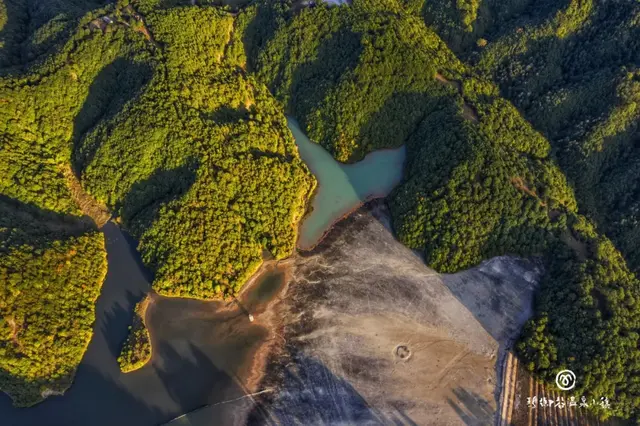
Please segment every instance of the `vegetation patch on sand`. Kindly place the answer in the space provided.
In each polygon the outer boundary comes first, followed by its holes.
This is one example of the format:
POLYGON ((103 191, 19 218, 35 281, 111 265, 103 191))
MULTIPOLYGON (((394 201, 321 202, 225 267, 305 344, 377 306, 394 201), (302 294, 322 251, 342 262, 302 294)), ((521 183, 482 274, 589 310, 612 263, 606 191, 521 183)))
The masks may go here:
POLYGON ((149 332, 146 326, 145 317, 147 308, 150 301, 150 296, 147 296, 137 304, 134 310, 134 314, 132 324, 129 328, 129 333, 122 347, 118 361, 121 371, 125 373, 133 371, 142 367, 151 359, 152 351, 151 342, 149 332))

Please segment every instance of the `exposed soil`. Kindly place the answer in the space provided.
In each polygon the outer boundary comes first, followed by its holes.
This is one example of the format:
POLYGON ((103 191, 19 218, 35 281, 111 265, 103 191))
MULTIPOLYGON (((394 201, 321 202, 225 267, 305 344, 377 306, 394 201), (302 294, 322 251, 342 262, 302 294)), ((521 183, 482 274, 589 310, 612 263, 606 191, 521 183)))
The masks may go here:
MULTIPOLYGON (((435 73, 435 79, 440 82, 444 84, 454 88, 461 96, 463 95, 462 91, 462 87, 461 83, 457 81, 453 81, 448 79, 439 73, 435 73)), ((479 120, 478 116, 475 110, 470 105, 463 101, 463 117, 470 121, 474 122, 478 122, 479 120)))
POLYGON ((571 231, 567 231, 562 233, 560 237, 563 242, 573 249, 576 254, 581 261, 586 261, 589 256, 588 246, 583 242, 580 241, 574 237, 571 231))
POLYGON ((11 329, 11 332, 10 337, 13 343, 22 350, 24 349, 23 345, 22 344, 18 339, 17 337, 19 329, 17 324, 15 320, 11 317, 4 317, 4 319, 9 325, 11 329))
POLYGON ((98 202, 83 190, 80 182, 72 170, 70 166, 66 165, 61 168, 74 201, 83 214, 91 218, 98 228, 102 228, 107 223, 111 217, 111 214, 106 207, 98 202))
MULTIPOLYGON (((101 294, 96 303, 96 318, 92 338, 70 388, 61 396, 55 396, 29 409, 20 409, 12 406, 10 398, 0 394, 0 423, 4 426, 41 425, 144 426, 158 425, 202 407, 208 408, 198 412, 207 416, 208 410, 214 415, 203 421, 203 425, 219 424, 226 425, 245 424, 248 413, 255 405, 252 401, 253 393, 270 392, 268 388, 261 387, 261 380, 270 347, 283 339, 274 332, 281 328, 281 316, 276 309, 281 296, 286 289, 287 262, 267 262, 261 271, 262 277, 253 280, 236 300, 212 302, 152 296, 144 318, 150 332, 153 350, 151 361, 139 369, 126 374, 121 372, 117 359, 131 323, 133 307, 149 292, 152 277, 144 268, 134 242, 110 221, 104 227, 109 269, 101 294), (248 312, 254 317, 253 323, 248 320, 248 312)), ((55 395, 45 389, 45 395, 55 395)))
MULTIPOLYGON (((168 423, 172 425, 210 424, 213 418, 220 424, 231 425, 245 425, 249 411, 255 407, 253 400, 254 396, 272 392, 269 387, 263 386, 262 382, 269 354, 273 352, 273 347, 281 338, 278 333, 282 326, 279 301, 286 291, 290 275, 291 261, 266 261, 260 270, 243 289, 236 299, 228 302, 173 298, 168 298, 156 295, 152 296, 147 316, 154 348, 158 343, 154 339, 160 335, 163 341, 179 339, 187 329, 192 338, 209 356, 214 365, 233 379, 235 386, 229 386, 226 392, 223 387, 217 391, 215 399, 210 404, 190 413, 181 416, 168 423), (239 386, 242 392, 235 390, 239 386)), ((152 357, 152 363, 157 361, 152 357)))
POLYGON ((512 177, 511 181, 515 188, 521 191, 538 200, 541 206, 546 207, 547 205, 538 195, 535 191, 530 189, 521 177, 512 177))
POLYGON ((275 332, 282 336, 270 357, 267 374, 259 388, 275 390, 255 397, 257 402, 250 419, 253 423, 298 424, 492 424, 496 416, 496 397, 500 391, 498 380, 505 347, 511 344, 528 314, 539 268, 530 262, 508 258, 499 258, 464 273, 442 276, 425 266, 420 258, 397 241, 388 229, 388 219, 382 202, 373 202, 339 223, 316 248, 295 258, 292 279, 285 299, 281 301, 282 329, 275 332))
MULTIPOLYGON (((117 235, 106 238, 110 265, 121 263, 120 268, 110 268, 106 286, 120 286, 103 292, 96 308, 101 318, 73 386, 65 396, 23 413, 5 408, 9 424, 32 424, 56 417, 65 424, 79 424, 79 418, 97 425, 159 424, 182 412, 190 412, 172 421, 171 425, 317 424, 449 424, 490 425, 501 418, 500 392, 506 389, 507 413, 517 420, 522 402, 514 361, 504 357, 531 312, 531 300, 541 269, 534 263, 507 257, 495 258, 465 272, 443 276, 428 268, 420 257, 397 241, 390 230, 388 213, 382 201, 371 202, 337 224, 318 246, 284 261, 266 261, 255 278, 249 282, 235 300, 224 302, 151 296, 145 317, 153 345, 152 362, 127 375, 120 373, 112 353, 125 336, 106 342, 106 326, 126 330, 133 297, 123 282, 134 279, 132 259, 117 260, 130 249, 112 223, 104 227, 117 235)), ((139 289, 149 288, 145 280, 139 289)))

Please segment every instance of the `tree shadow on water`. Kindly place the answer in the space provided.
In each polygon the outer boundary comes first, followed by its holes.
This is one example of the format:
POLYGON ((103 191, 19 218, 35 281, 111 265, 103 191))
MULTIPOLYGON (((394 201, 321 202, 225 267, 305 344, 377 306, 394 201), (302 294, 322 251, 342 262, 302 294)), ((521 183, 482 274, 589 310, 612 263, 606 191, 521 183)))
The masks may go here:
POLYGON ((110 308, 102 313, 99 323, 100 328, 95 328, 94 333, 101 333, 105 340, 108 350, 99 355, 107 356, 107 353, 112 355, 108 358, 115 359, 119 356, 122 345, 128 334, 128 327, 132 324, 133 314, 133 309, 136 303, 140 301, 142 296, 139 294, 135 295, 131 292, 127 290, 126 301, 113 304, 110 308))
POLYGON ((205 352, 190 342, 182 345, 172 345, 166 342, 162 342, 154 350, 157 355, 154 359, 154 367, 160 380, 163 384, 173 402, 178 405, 180 414, 187 413, 204 406, 210 404, 242 397, 245 393, 243 387, 228 373, 214 363, 205 352))
MULTIPOLYGON (((154 349, 154 357, 151 363, 138 370, 125 374, 120 372, 114 357, 108 353, 101 355, 112 360, 96 359, 97 350, 89 351, 79 368, 73 386, 62 396, 54 396, 31 408, 19 409, 11 406, 10 398, 0 396, 0 414, 3 426, 39 425, 44 426, 73 426, 77 425, 108 426, 151 426, 166 423, 179 416, 207 405, 240 398, 245 395, 243 388, 228 374, 220 368, 199 348, 188 342, 160 342, 154 349)), ((99 336, 92 341, 93 348, 104 352, 104 344, 99 336)), ((228 424, 224 419, 214 418, 211 424, 228 424)), ((112 330, 109 324, 104 330, 112 330)))

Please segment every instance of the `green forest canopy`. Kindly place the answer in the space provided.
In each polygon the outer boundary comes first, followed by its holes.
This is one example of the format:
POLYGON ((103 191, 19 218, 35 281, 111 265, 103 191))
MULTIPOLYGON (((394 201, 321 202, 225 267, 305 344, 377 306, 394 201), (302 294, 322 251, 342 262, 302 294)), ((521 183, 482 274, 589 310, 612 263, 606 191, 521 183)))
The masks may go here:
POLYGON ((142 367, 151 359, 152 351, 150 334, 146 326, 146 311, 151 298, 147 296, 137 303, 134 309, 134 316, 126 339, 122 346, 118 361, 121 371, 125 373, 136 370, 142 367))
POLYGON ((71 1, 18 3, 7 0, 2 3, 6 21, 0 35, 3 41, 0 80, 0 198, 3 215, 0 220, 0 328, 0 388, 10 394, 17 405, 29 405, 67 388, 91 336, 96 299, 106 271, 104 237, 83 218, 66 171, 71 165, 86 191, 122 219, 122 223, 139 241, 143 259, 155 273, 154 288, 161 294, 204 298, 232 296, 261 263, 264 249, 279 259, 292 253, 298 226, 315 181, 299 157, 281 109, 266 88, 243 70, 246 59, 231 13, 212 7, 163 8, 155 1, 99 5, 71 1), (32 32, 49 32, 56 20, 66 24, 47 44, 36 49, 32 32))

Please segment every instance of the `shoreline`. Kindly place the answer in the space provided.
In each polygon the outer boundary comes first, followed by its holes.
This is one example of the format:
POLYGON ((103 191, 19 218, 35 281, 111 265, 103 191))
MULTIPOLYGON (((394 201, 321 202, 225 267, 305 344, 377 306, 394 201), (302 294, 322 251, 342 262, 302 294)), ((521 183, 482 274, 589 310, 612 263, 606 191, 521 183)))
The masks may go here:
MULTIPOLYGON (((326 147, 310 138, 298 120, 292 115, 286 115, 288 122, 292 122, 300 133, 311 143, 318 146, 328 154, 332 160, 336 162, 343 172, 348 175, 347 171, 375 155, 383 155, 401 150, 405 150, 405 154, 402 162, 401 168, 403 172, 401 177, 386 194, 380 192, 371 194, 351 207, 347 209, 328 224, 320 235, 313 244, 307 245, 300 244, 301 234, 300 230, 305 222, 312 214, 314 210, 314 204, 322 183, 319 178, 315 176, 311 166, 302 158, 296 137, 293 136, 296 141, 296 146, 300 157, 315 178, 316 184, 311 195, 308 200, 305 212, 298 224, 295 246, 296 250, 304 252, 311 250, 321 242, 336 224, 350 215, 369 202, 381 198, 385 198, 402 183, 405 177, 404 172, 408 160, 406 156, 406 144, 402 144, 398 146, 381 148, 372 150, 363 155, 359 155, 344 162, 335 159, 332 153, 326 147)), ((291 127, 289 131, 293 134, 291 127)))
POLYGON ((345 213, 341 215, 332 222, 318 239, 315 243, 309 246, 305 247, 296 244, 296 251, 303 253, 308 253, 313 251, 317 246, 321 244, 324 240, 338 224, 352 215, 362 208, 373 202, 377 201, 381 201, 386 207, 386 198, 388 195, 375 194, 368 197, 363 201, 354 207, 350 209, 345 213))
MULTIPOLYGON (((270 359, 277 347, 282 345, 282 298, 289 290, 296 259, 295 255, 283 260, 269 260, 261 269, 243 288, 236 301, 227 302, 218 300, 198 301, 187 298, 170 298, 159 295, 155 296, 149 310, 153 311, 163 302, 175 302, 179 299, 186 304, 195 303, 201 307, 189 310, 189 306, 182 307, 178 304, 173 309, 179 308, 188 317, 197 318, 211 324, 211 331, 208 337, 217 346, 214 350, 218 357, 213 358, 216 367, 232 377, 234 382, 243 390, 239 396, 231 399, 212 400, 208 403, 182 413, 162 424, 172 424, 180 421, 204 412, 210 417, 220 419, 221 424, 229 420, 229 416, 235 418, 248 416, 256 406, 250 402, 237 405, 228 403, 245 399, 253 401, 253 397, 271 390, 262 386, 268 372, 270 359), (261 279, 275 271, 282 271, 283 277, 276 290, 265 300, 251 300, 252 291, 258 291, 261 284, 265 282, 261 279), (248 344, 244 343, 239 347, 234 346, 241 336, 256 336, 260 336, 248 344), (254 315, 254 321, 249 320, 246 315, 249 311, 254 315), (234 353, 228 352, 227 345, 235 348, 234 353)), ((156 336, 152 344, 158 344, 158 337, 161 333, 157 330, 149 333, 156 336)), ((179 317, 176 321, 185 320, 179 317)))

